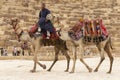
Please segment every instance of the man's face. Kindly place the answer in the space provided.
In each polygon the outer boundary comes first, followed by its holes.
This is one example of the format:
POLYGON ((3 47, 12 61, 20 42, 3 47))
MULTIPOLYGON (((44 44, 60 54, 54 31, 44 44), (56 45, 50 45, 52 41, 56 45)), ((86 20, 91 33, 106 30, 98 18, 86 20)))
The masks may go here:
POLYGON ((45 8, 45 4, 41 4, 41 9, 44 9, 45 8))

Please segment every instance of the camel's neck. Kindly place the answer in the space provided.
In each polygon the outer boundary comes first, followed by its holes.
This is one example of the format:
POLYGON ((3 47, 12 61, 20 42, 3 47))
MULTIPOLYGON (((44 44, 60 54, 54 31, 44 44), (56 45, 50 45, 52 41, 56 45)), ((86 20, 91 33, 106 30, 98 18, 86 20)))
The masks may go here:
MULTIPOLYGON (((68 32, 70 31, 68 30, 66 31, 62 29, 61 31, 61 35, 60 38, 64 40, 72 40, 72 38, 70 36, 68 32)), ((72 36, 77 39, 82 39, 83 37, 83 31, 81 29, 79 33, 76 33, 77 36, 72 36)))
POLYGON ((16 25, 18 24, 14 24, 12 25, 16 35, 17 35, 18 41, 20 41, 20 37, 22 36, 23 30, 18 26, 16 25))

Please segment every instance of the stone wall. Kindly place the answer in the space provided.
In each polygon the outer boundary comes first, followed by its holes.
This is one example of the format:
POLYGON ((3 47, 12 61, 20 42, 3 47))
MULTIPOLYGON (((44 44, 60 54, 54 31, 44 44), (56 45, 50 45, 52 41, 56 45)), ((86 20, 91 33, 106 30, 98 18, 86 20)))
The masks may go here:
POLYGON ((120 41, 120 5, 120 0, 43 0, 18 0, 1 0, 0 7, 0 38, 1 40, 8 39, 8 43, 10 39, 15 40, 16 37, 15 37, 14 33, 9 24, 5 23, 6 19, 9 19, 13 17, 16 17, 21 20, 20 21, 21 27, 24 29, 28 28, 33 25, 35 24, 38 19, 38 16, 40 8, 40 4, 41 2, 45 2, 47 6, 51 11, 53 14, 61 17, 61 20, 65 27, 68 27, 73 25, 80 17, 91 18, 93 19, 98 18, 102 18, 112 38, 113 45, 115 49, 114 51, 115 53, 119 53, 120 41))

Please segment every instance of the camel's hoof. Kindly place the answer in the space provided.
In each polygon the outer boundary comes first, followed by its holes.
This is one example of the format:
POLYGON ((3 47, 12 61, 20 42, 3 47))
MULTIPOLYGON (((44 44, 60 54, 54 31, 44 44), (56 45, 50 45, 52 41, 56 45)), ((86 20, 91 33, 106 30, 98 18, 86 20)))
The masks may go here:
POLYGON ((63 71, 66 72, 68 72, 68 70, 63 71))
POLYGON ((34 70, 30 70, 30 72, 35 73, 33 72, 37 72, 34 70))
POLYGON ((89 72, 92 72, 92 68, 89 68, 89 72))
POLYGON ((97 68, 96 70, 95 68, 94 72, 98 72, 97 68))
POLYGON ((107 71, 107 74, 111 74, 110 70, 108 73, 107 71))
POLYGON ((70 71, 72 72, 68 72, 70 73, 74 73, 74 71, 70 71))
POLYGON ((43 69, 46 69, 46 65, 43 65, 43 69))
POLYGON ((46 70, 50 72, 51 70, 50 69, 46 70))

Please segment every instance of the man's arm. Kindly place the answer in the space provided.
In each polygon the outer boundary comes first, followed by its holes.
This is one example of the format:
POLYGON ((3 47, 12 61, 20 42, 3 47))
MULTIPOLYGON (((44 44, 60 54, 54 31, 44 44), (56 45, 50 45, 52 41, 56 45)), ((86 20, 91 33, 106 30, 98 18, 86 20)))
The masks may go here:
POLYGON ((41 10, 39 13, 39 20, 41 17, 41 10))
POLYGON ((47 15, 50 14, 50 10, 47 9, 47 15))
MULTIPOLYGON (((48 14, 50 14, 50 10, 46 9, 47 14, 46 17, 47 17, 48 14)), ((46 23, 48 20, 46 19, 46 23)))

